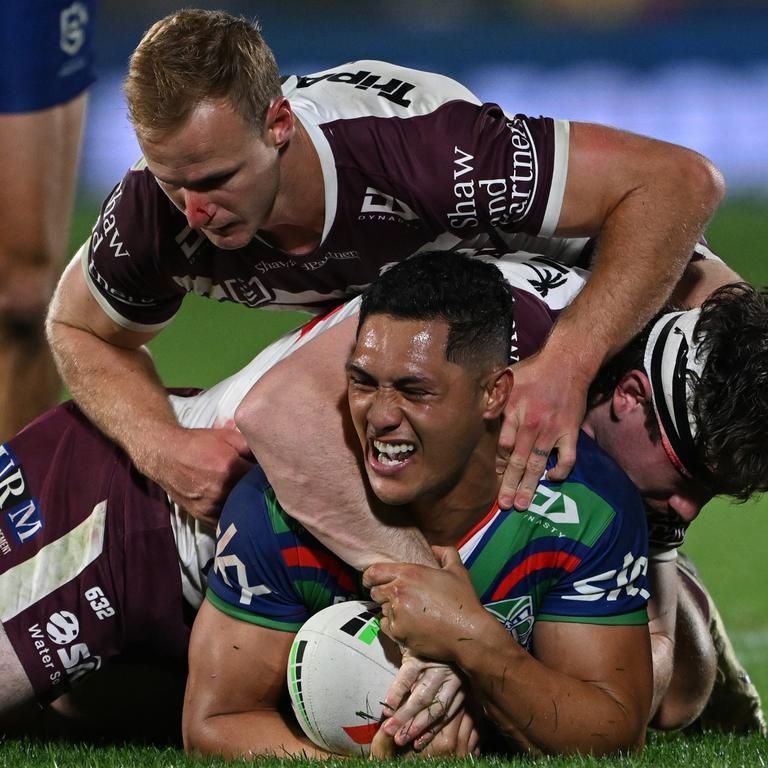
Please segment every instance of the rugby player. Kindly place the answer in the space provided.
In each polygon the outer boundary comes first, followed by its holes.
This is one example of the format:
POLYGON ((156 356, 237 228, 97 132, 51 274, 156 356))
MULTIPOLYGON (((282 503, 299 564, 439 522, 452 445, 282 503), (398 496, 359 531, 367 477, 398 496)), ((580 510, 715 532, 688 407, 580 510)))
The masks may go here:
MULTIPOLYGON (((258 307, 327 308, 374 280, 383 266, 429 246, 450 248, 464 241, 505 243, 514 250, 530 238, 599 236, 591 283, 558 322, 539 355, 518 368, 499 449, 505 464, 514 443, 501 503, 527 507, 553 445, 559 449, 557 466, 549 472, 562 479, 572 465, 588 384, 607 357, 619 349, 666 300, 723 193, 722 177, 709 161, 690 150, 596 125, 505 114, 496 104, 482 104, 463 86, 445 77, 376 61, 359 61, 281 83, 274 58, 253 23, 216 11, 182 10, 152 25, 132 56, 126 86, 129 111, 146 161, 129 172, 106 200, 91 237, 61 279, 49 315, 49 336, 64 382, 89 418, 125 449, 140 471, 157 482, 193 515, 214 519, 248 448, 240 434, 184 430, 175 421, 155 370, 139 349, 173 318, 187 292, 258 307)), ((322 499, 331 482, 312 488, 318 509, 329 515, 338 510, 337 529, 354 531, 353 515, 334 493, 322 499)), ((568 260, 582 252, 583 242, 554 244, 552 256, 568 260)), ((244 416, 243 431, 260 428, 244 416)))
POLYGON ((87 89, 94 80, 93 53, 93 29, 96 0, 49 0, 38 4, 9 0, 1 6, 3 41, 0 51, 0 163, 0 206, 7 224, 0 228, 0 371, 0 442, 12 437, 19 429, 59 401, 61 385, 45 338, 44 319, 53 289, 64 265, 75 195, 79 151, 87 98, 87 89))
MULTIPOLYGON (((644 608, 647 596, 643 500, 690 519, 717 489, 746 494, 768 483, 766 464, 745 466, 728 459, 731 443, 721 435, 696 444, 702 418, 713 418, 719 399, 690 400, 690 426, 685 385, 688 370, 705 381, 722 373, 724 338, 715 333, 716 355, 696 333, 699 311, 664 315, 633 348, 641 356, 632 368, 607 369, 584 423, 576 467, 566 484, 543 479, 532 511, 522 516, 494 505, 500 479, 494 471, 495 440, 513 377, 508 365, 512 328, 497 321, 509 314, 509 297, 500 298, 499 277, 478 261, 445 254, 425 254, 392 268, 364 295, 356 346, 347 363, 349 408, 363 449, 366 475, 376 496, 405 510, 436 550, 441 568, 386 564, 369 567, 364 578, 384 607, 384 627, 414 652, 458 664, 495 727, 515 747, 530 751, 604 753, 640 747, 652 709, 653 683, 644 608), (526 599, 535 622, 512 620, 512 608, 526 599), (458 543, 469 573, 451 546, 458 543), (705 463, 693 461, 703 447, 705 463), (683 370, 683 392, 675 379, 683 370)), ((282 709, 288 653, 294 632, 311 613, 338 600, 362 594, 358 576, 283 511, 261 468, 256 468, 235 488, 223 512, 208 593, 193 627, 184 720, 185 744, 189 750, 235 757, 244 754, 319 754, 282 709)), ((765 334, 765 298, 745 286, 712 302, 702 313, 702 330, 733 317, 750 302, 765 334)), ((461 715, 447 721, 428 751, 470 753, 472 741, 455 742, 465 730, 461 715)), ((322 440, 310 440, 306 450, 322 450, 322 440)))

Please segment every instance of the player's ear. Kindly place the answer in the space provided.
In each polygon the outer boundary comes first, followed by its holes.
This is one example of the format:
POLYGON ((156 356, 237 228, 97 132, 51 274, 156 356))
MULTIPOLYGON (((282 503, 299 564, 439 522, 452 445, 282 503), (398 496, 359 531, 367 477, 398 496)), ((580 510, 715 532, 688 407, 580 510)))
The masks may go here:
POLYGON ((635 369, 626 373, 619 381, 614 389, 611 405, 614 418, 621 419, 632 414, 638 409, 644 412, 645 405, 651 398, 650 383, 645 373, 639 370, 635 369))
POLYGON ((491 373, 484 384, 485 408, 483 415, 484 419, 491 420, 499 418, 503 412, 512 390, 514 379, 514 375, 510 367, 505 367, 491 373))
POLYGON ((265 131, 268 143, 270 139, 278 149, 286 145, 293 135, 295 131, 295 118, 289 101, 285 97, 281 96, 274 99, 269 106, 265 119, 265 131))

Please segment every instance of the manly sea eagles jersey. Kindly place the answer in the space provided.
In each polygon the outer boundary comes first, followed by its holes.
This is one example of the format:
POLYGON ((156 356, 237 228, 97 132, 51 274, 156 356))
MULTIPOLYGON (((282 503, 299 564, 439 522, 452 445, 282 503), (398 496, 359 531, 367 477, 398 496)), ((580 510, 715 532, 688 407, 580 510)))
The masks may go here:
MULTIPOLYGON (((504 250, 540 251, 541 243, 554 232, 561 210, 568 158, 569 122, 541 117, 509 116, 495 103, 482 104, 462 85, 446 77, 374 61, 357 61, 308 76, 287 78, 283 90, 316 149, 322 170, 325 196, 325 220, 320 244, 310 253, 297 257, 275 248, 258 237, 239 250, 217 249, 202 233, 190 229, 185 218, 162 191, 151 174, 141 163, 129 172, 105 201, 91 236, 80 252, 87 284, 104 311, 122 327, 141 331, 158 331, 174 316, 187 292, 256 307, 326 309, 359 292, 379 275, 383 267, 427 248, 446 250, 466 242, 478 247, 489 243, 504 250)), ((562 262, 583 248, 586 241, 553 240, 544 252, 562 262)))
MULTIPOLYGON (((535 620, 624 625, 647 622, 647 547, 643 504, 633 484, 617 464, 584 433, 580 434, 576 466, 565 483, 542 482, 527 513, 493 507, 456 546, 481 602, 525 648, 529 648, 535 620)), ((365 596, 358 573, 334 555, 283 511, 261 469, 256 467, 235 487, 227 502, 219 524, 215 563, 209 574, 207 599, 228 616, 273 629, 295 632, 313 614, 332 603, 365 596)))

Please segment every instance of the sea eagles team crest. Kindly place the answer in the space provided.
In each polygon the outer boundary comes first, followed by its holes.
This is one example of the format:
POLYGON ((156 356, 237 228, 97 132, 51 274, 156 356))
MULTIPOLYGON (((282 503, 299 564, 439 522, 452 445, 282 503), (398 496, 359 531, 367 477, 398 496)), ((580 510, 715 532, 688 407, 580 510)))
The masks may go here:
POLYGON ((530 595, 517 598, 504 600, 487 604, 484 607, 499 620, 507 631, 511 634, 520 645, 527 648, 535 621, 532 602, 530 595))

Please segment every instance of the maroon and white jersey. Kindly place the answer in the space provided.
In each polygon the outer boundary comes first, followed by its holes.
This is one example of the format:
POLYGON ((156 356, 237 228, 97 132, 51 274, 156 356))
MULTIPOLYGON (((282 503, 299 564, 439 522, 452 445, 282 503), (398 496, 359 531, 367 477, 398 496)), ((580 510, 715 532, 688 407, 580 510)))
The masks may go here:
POLYGON ((445 77, 376 61, 357 61, 306 77, 289 77, 283 90, 313 143, 321 163, 325 194, 325 219, 321 242, 313 252, 299 257, 279 250, 258 238, 242 249, 223 251, 192 229, 142 164, 131 170, 107 198, 91 237, 81 251, 86 280, 105 312, 124 328, 157 331, 176 313, 186 291, 254 307, 302 308, 317 311, 337 304, 374 280, 383 267, 427 248, 449 249, 464 243, 539 250, 525 245, 553 233, 560 215, 567 167, 569 123, 558 120, 507 115, 497 104, 481 104, 465 87, 445 77))

